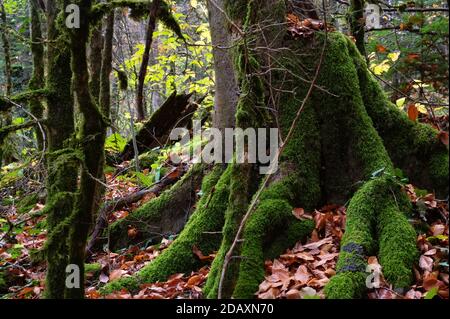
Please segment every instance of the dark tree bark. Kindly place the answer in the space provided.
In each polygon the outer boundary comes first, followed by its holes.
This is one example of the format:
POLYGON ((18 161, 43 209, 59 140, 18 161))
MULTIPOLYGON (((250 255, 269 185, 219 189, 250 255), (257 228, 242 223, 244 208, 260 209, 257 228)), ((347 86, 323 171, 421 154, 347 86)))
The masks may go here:
POLYGON ((64 35, 64 21, 58 21, 57 17, 65 7, 63 1, 49 0, 47 4, 47 28, 49 44, 47 48, 47 68, 46 86, 49 91, 47 98, 48 115, 47 122, 48 151, 47 156, 48 169, 47 186, 48 197, 46 206, 48 229, 48 237, 45 247, 45 253, 48 267, 47 268, 45 298, 59 299, 64 297, 67 260, 68 217, 70 218, 77 187, 78 163, 78 156, 75 150, 69 145, 74 133, 74 103, 71 87, 70 51, 64 35))
MULTIPOLYGON (((0 17, 1 35, 4 57, 5 62, 4 69, 5 76, 6 82, 5 93, 6 97, 10 98, 12 91, 12 71, 11 62, 10 43, 7 34, 7 19, 4 5, 3 0, 0 0, 0 17)), ((0 167, 4 161, 6 164, 12 161, 12 157, 4 155, 3 149, 3 145, 0 145, 0 167)), ((7 112, 3 114, 1 119, 5 126, 11 125, 12 120, 11 113, 7 112)))
MULTIPOLYGON (((114 24, 114 11, 111 11, 106 18, 105 23, 105 33, 101 61, 100 87, 99 98, 99 106, 103 115, 106 119, 110 120, 111 99, 110 94, 111 89, 110 80, 110 74, 112 70, 112 50, 113 46, 114 24)), ((94 198, 93 216, 95 217, 101 204, 101 199, 105 190, 104 184, 99 184, 96 189, 95 200, 94 198)), ((105 177, 103 175, 99 177, 104 181, 105 177)), ((102 161, 104 166, 105 159, 103 156, 102 161)), ((106 137, 106 131, 104 133, 106 137)))
POLYGON ((90 82, 89 84, 90 88, 91 94, 95 101, 99 104, 100 95, 101 69, 102 63, 98 61, 102 61, 103 38, 102 31, 102 25, 100 22, 92 31, 89 48, 89 60, 90 82))
POLYGON ((144 50, 141 64, 139 72, 138 79, 136 101, 136 105, 137 117, 138 121, 143 121, 146 116, 146 112, 144 104, 144 86, 145 78, 147 73, 147 69, 150 57, 150 50, 152 45, 153 39, 153 34, 155 30, 157 21, 157 14, 160 4, 160 0, 154 0, 150 6, 148 21, 146 32, 146 37, 144 50))
POLYGON ((349 15, 349 20, 351 32, 356 41, 356 45, 360 53, 365 57, 367 57, 365 46, 365 31, 364 8, 365 0, 351 0, 351 4, 349 10, 350 10, 349 15))
MULTIPOLYGON (((30 91, 32 91, 43 88, 45 84, 44 73, 44 48, 41 27, 40 7, 38 4, 37 0, 30 0, 30 29, 31 50, 33 61, 33 70, 28 86, 30 91)), ((38 98, 30 100, 30 112, 38 119, 42 119, 44 108, 41 102, 38 98)), ((44 142, 41 130, 37 127, 35 133, 36 133, 38 150, 43 150, 44 146, 44 142)))

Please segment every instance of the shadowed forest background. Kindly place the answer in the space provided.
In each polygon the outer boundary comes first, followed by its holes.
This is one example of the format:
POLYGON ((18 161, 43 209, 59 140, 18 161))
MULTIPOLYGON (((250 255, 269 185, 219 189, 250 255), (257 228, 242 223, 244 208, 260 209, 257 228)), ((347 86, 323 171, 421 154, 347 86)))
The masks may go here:
POLYGON ((448 237, 448 109, 449 1, 433 0, 77 0, 0 0, 0 299, 74 298, 147 299, 259 298, 270 299, 449 299, 448 237), (221 163, 198 163, 189 155, 212 140, 209 136, 197 136, 185 144, 169 137, 174 128, 185 128, 192 136, 194 120, 204 129, 279 128, 278 170, 269 176, 258 173, 263 163, 248 162, 250 145, 244 145, 245 162, 221 163), (174 163, 174 154, 182 159, 174 163))

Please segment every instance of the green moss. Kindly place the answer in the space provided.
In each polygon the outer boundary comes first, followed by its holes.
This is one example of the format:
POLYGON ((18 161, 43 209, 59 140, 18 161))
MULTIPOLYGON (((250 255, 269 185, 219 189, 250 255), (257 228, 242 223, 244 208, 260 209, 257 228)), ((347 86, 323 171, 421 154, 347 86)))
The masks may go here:
POLYGON ((119 290, 125 289, 131 292, 134 292, 139 290, 140 284, 139 280, 135 277, 123 277, 119 279, 111 282, 107 284, 107 285, 100 289, 100 293, 104 295, 110 294, 114 292, 121 291, 119 290))
POLYGON ((397 185, 387 178, 380 177, 366 183, 353 197, 347 211, 346 231, 341 242, 341 251, 336 269, 338 274, 332 278, 325 291, 328 298, 361 298, 365 289, 365 278, 369 275, 365 273, 367 256, 371 256, 377 253, 377 247, 383 273, 386 279, 396 287, 405 287, 410 284, 413 265, 417 258, 416 234, 402 211, 406 212, 410 206, 407 196, 397 185), (364 280, 360 280, 361 276, 364 280))
POLYGON ((39 198, 37 194, 29 194, 31 195, 26 196, 20 200, 17 204, 17 211, 22 214, 29 212, 36 204, 38 202, 39 198))
POLYGON ((94 263, 90 264, 85 264, 84 270, 86 275, 88 273, 92 273, 94 274, 100 272, 102 268, 102 265, 99 263, 94 263))
MULTIPOLYGON (((418 254, 416 243, 416 234, 414 230, 403 213, 399 211, 394 199, 391 197, 386 204, 386 208, 381 211, 378 218, 379 255, 383 273, 386 279, 396 288, 407 288, 411 283, 413 278, 412 267, 417 260, 418 254)), ((407 197, 403 194, 397 195, 407 197)))
POLYGON ((149 225, 160 225, 162 218, 166 217, 165 214, 173 214, 173 212, 185 207, 185 203, 182 203, 176 200, 178 194, 184 192, 189 197, 191 194, 193 185, 199 185, 203 176, 204 165, 195 165, 174 185, 159 196, 145 204, 129 215, 125 218, 113 223, 109 228, 110 248, 114 250, 125 247, 133 241, 127 236, 127 230, 129 226, 135 227, 141 235, 147 238, 153 237, 155 228, 149 227, 149 225))
MULTIPOLYGON (((150 151, 139 155, 139 163, 141 168, 150 168, 152 164, 153 164, 158 160, 159 152, 157 151, 150 151)), ((135 165, 135 160, 133 159, 130 163, 130 167, 134 167, 135 165)))
POLYGON ((103 290, 108 292, 120 289, 125 286, 130 289, 134 289, 141 283, 161 281, 165 280, 174 273, 187 272, 191 271, 202 264, 194 254, 192 250, 194 246, 198 247, 204 254, 208 254, 218 249, 220 241, 220 231, 223 224, 225 212, 228 200, 231 168, 230 167, 224 172, 222 166, 218 165, 203 179, 202 188, 203 195, 198 204, 196 210, 189 220, 184 229, 174 242, 154 261, 140 271, 136 276, 113 283, 107 285, 103 290))
POLYGON ((336 275, 332 278, 325 288, 325 293, 328 299, 347 299, 362 298, 364 292, 365 282, 367 274, 360 272, 345 272, 336 275))
POLYGON ((241 251, 242 258, 240 263, 238 279, 233 294, 233 298, 252 298, 258 289, 259 284, 264 280, 265 270, 264 263, 266 258, 274 258, 283 252, 286 248, 291 247, 298 241, 304 239, 314 228, 312 221, 299 222, 292 214, 292 207, 285 200, 263 200, 257 209, 252 215, 246 225, 243 237, 244 241, 241 251), (283 227, 285 231, 280 231, 283 227))
MULTIPOLYGON (((320 129, 322 149, 322 164, 325 168, 321 181, 327 200, 335 202, 344 202, 354 190, 350 186, 367 178, 375 171, 384 167, 388 169, 393 168, 388 155, 378 134, 372 126, 372 122, 365 109, 359 86, 357 72, 349 53, 345 36, 337 32, 328 33, 328 38, 325 55, 317 83, 327 91, 315 90, 312 97, 312 103, 316 109, 318 120, 321 124, 320 129)), ((316 68, 318 55, 322 47, 324 39, 322 34, 316 34, 316 40, 318 41, 308 63, 311 68, 316 68)))
MULTIPOLYGON (((220 248, 212 264, 208 279, 204 289, 205 295, 211 298, 217 294, 224 259, 233 242, 242 219, 247 210, 252 195, 255 191, 259 180, 253 168, 252 164, 233 164, 231 165, 230 188, 228 205, 226 206, 225 219, 222 230, 223 236, 220 248)), ((228 296, 232 294, 238 268, 239 262, 235 260, 227 267, 226 279, 224 282, 223 292, 224 296, 228 296)))
POLYGON ((397 167, 401 168, 415 185, 432 190, 445 197, 448 193, 448 148, 438 140, 438 132, 428 125, 415 123, 408 118, 405 112, 400 111, 388 98, 374 77, 370 73, 364 60, 359 53, 351 40, 347 39, 347 47, 357 69, 360 89, 366 110, 371 118, 374 126, 382 139, 391 159, 397 167))

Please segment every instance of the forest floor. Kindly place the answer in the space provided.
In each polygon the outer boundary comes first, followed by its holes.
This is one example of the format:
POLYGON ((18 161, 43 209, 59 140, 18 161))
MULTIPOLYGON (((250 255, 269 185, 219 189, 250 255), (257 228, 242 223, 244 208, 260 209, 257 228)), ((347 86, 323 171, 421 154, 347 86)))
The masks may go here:
MULTIPOLYGON (((300 219, 313 219, 317 227, 305 243, 299 242, 276 259, 265 261, 266 276, 255 296, 261 299, 319 299, 324 298, 323 288, 334 274, 338 257, 340 240, 345 231, 346 207, 337 205, 328 205, 313 212, 306 212, 301 208, 294 209, 293 214, 300 219)), ((367 290, 367 299, 416 299, 449 298, 449 266, 448 262, 449 246, 449 218, 448 201, 436 199, 434 195, 418 189, 411 185, 405 185, 405 189, 408 194, 414 209, 410 220, 417 232, 417 246, 421 256, 412 270, 414 275, 414 284, 404 291, 395 290, 383 279, 382 269, 375 256, 368 256, 368 264, 380 274, 379 287, 367 290)), ((133 294, 125 290, 105 296, 100 296, 99 289, 107 283, 120 278, 133 275, 161 254, 173 241, 173 237, 163 239, 160 244, 149 246, 145 243, 115 252, 110 252, 104 247, 103 251, 94 254, 86 268, 86 297, 92 299, 104 298, 125 299, 202 299, 202 288, 206 281, 214 255, 206 256, 194 246, 192 251, 205 265, 192 273, 174 274, 165 282, 142 285, 139 293, 133 294)), ((44 262, 36 263, 31 260, 32 251, 43 247, 46 239, 45 218, 39 214, 45 205, 37 203, 26 212, 19 212, 17 205, 0 206, 3 210, 0 220, 0 275, 0 298, 27 299, 40 299, 44 289, 46 267, 44 262)), ((138 181, 127 178, 119 178, 108 172, 106 179, 108 187, 103 200, 108 201, 132 194, 140 189, 138 181)), ((124 218, 145 203, 153 199, 155 195, 151 193, 125 209, 115 211, 109 214, 108 223, 124 218)), ((128 231, 128 236, 133 237, 134 231, 131 227, 128 231)), ((443 122, 448 125, 448 118, 443 122)))
MULTIPOLYGON (((309 214, 299 207, 292 212, 298 218, 314 219, 317 227, 304 245, 300 242, 276 259, 266 261, 266 277, 256 296, 262 299, 312 299, 324 298, 323 289, 330 277, 335 274, 335 268, 339 252, 339 242, 345 230, 346 207, 335 205, 328 205, 309 214)), ((421 255, 418 264, 413 268, 415 283, 405 291, 395 291, 381 276, 380 287, 368 290, 367 297, 373 299, 417 299, 448 298, 449 292, 448 237, 449 233, 448 220, 449 215, 447 202, 436 200, 433 194, 418 196, 412 184, 405 187, 414 207, 414 214, 410 220, 418 230, 417 245, 421 255)), ((173 239, 163 239, 160 244, 152 246, 133 246, 116 253, 104 252, 93 255, 92 262, 86 271, 86 297, 94 299, 101 298, 128 299, 161 299, 172 298, 201 299, 203 286, 208 275, 210 263, 215 256, 205 256, 194 247, 193 251, 206 265, 202 268, 189 274, 174 274, 165 282, 143 285, 138 293, 133 295, 125 290, 103 297, 98 292, 99 288, 106 283, 125 276, 131 276, 154 259, 171 244, 173 239)), ((29 250, 42 247, 46 238, 45 230, 39 231, 44 217, 31 218, 12 234, 1 233, 0 266, 11 279, 12 283, 3 297, 23 299, 28 298, 35 299, 41 297, 44 288, 45 276, 45 267, 44 263, 32 264, 29 250)), ((109 183, 111 187, 106 196, 112 197, 135 191, 138 187, 129 182, 120 183, 116 181, 109 183)), ((125 210, 113 212, 109 222, 122 218, 151 198, 147 198, 125 210)), ((9 222, 14 223, 24 218, 12 208, 8 216, 9 222)), ((375 256, 370 256, 368 261, 374 268, 383 271, 375 256)), ((37 204, 29 213, 41 210, 42 204, 37 204)))

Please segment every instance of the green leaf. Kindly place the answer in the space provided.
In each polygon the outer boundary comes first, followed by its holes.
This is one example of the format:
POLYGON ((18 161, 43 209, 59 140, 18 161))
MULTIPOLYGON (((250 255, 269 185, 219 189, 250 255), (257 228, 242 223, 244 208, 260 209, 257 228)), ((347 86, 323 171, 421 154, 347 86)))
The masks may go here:
POLYGON ((404 105, 406 101, 406 98, 400 98, 402 99, 398 99, 396 102, 397 107, 399 108, 403 108, 404 105))
POLYGON ((435 287, 433 288, 427 292, 424 298, 425 299, 432 299, 437 295, 438 291, 438 287, 435 287))
POLYGON ((105 144, 105 150, 111 151, 114 152, 122 152, 127 144, 127 140, 124 138, 118 133, 114 133, 106 139, 105 144))
POLYGON ((25 118, 21 117, 17 117, 19 118, 15 118, 12 122, 13 125, 20 125, 24 123, 25 123, 25 118))
POLYGON ((144 174, 141 172, 135 172, 136 176, 142 184, 146 187, 148 187, 152 185, 153 183, 153 178, 152 176, 148 176, 144 174))

